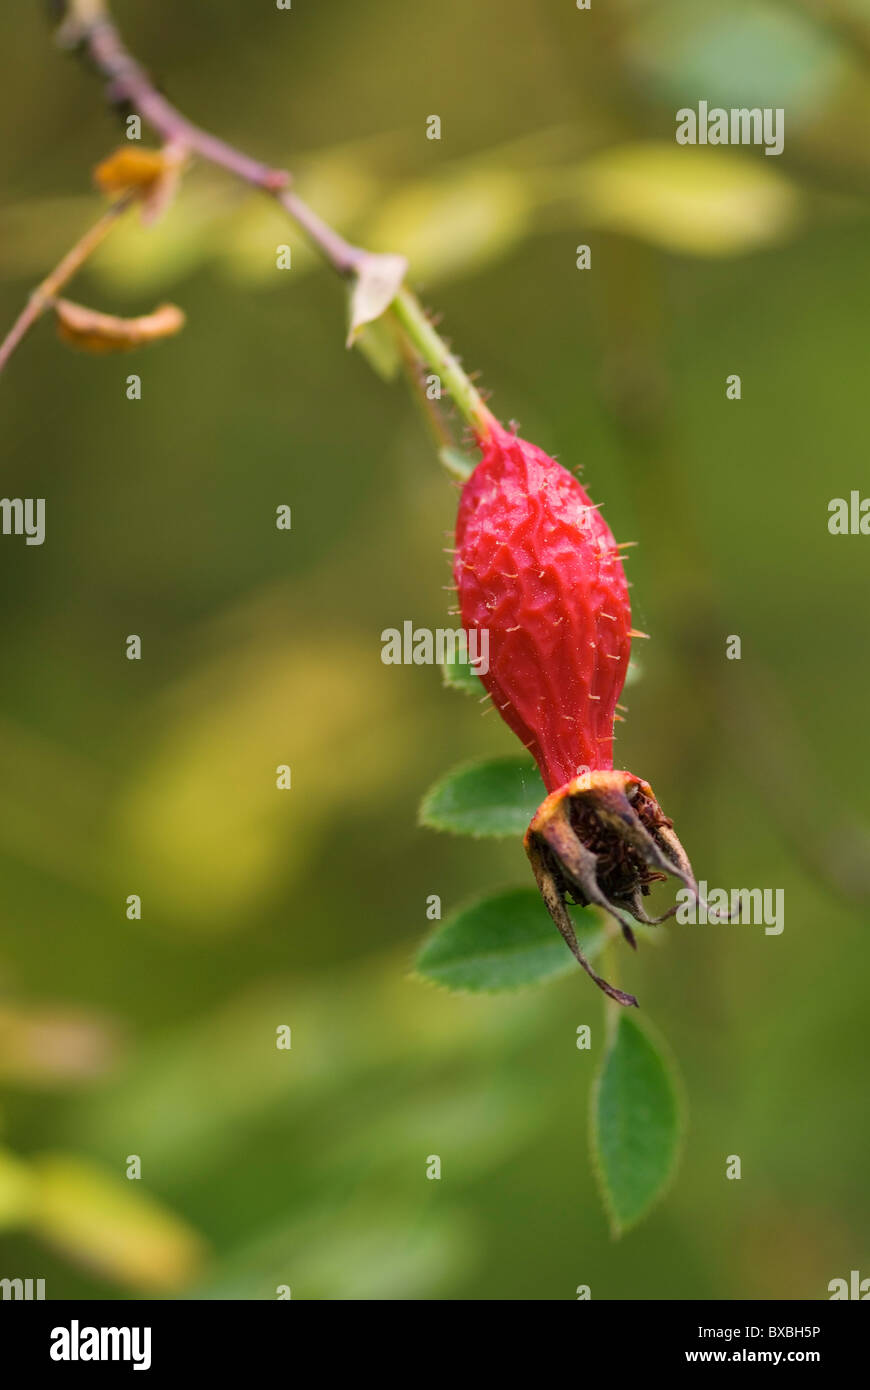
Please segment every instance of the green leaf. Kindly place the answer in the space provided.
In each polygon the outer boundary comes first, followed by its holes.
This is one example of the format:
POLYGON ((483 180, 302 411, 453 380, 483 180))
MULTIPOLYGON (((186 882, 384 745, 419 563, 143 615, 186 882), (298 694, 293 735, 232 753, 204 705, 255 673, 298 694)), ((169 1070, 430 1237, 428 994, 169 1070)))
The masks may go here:
POLYGON ((620 1010, 593 1092, 591 1125, 593 1153, 603 1196, 615 1236, 639 1222, 667 1187, 676 1166, 683 1127, 682 1107, 675 1068, 661 1047, 628 1011, 620 1010))
POLYGON ((500 837, 523 834, 547 793, 534 762, 528 758, 506 757, 470 763, 454 769, 432 787, 422 802, 419 818, 422 825, 438 830, 478 837, 500 837))
MULTIPOLYGON (((416 959, 416 971, 423 977, 454 991, 491 992, 516 989, 566 974, 579 968, 554 926, 536 889, 520 888, 490 896, 453 913, 426 942, 416 959)), ((581 948, 590 959, 600 952, 607 934, 596 915, 588 909, 572 908, 581 948)))
POLYGON ((448 688, 460 690, 468 694, 475 695, 481 698, 485 695, 485 691, 481 681, 474 671, 469 662, 461 660, 457 657, 447 661, 441 666, 444 684, 448 688))

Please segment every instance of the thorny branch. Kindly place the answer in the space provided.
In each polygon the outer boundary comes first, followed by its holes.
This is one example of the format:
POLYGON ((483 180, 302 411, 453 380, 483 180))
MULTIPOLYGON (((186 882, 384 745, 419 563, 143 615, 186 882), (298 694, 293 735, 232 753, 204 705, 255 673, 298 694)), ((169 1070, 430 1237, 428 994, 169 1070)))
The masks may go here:
MULTIPOLYGON (((191 122, 157 90, 148 74, 126 48, 104 0, 67 0, 59 42, 83 50, 106 81, 109 101, 130 106, 170 146, 193 153, 276 199, 335 272, 356 284, 352 327, 360 327, 387 310, 418 358, 439 375, 462 416, 481 435, 488 433, 492 417, 478 391, 427 317, 418 300, 403 284, 405 263, 402 257, 376 254, 351 244, 323 220, 291 187, 291 174, 264 164, 191 122)), ((0 348, 0 371, 31 325, 47 307, 44 289, 49 280, 57 289, 56 272, 37 290, 0 348)), ((61 264, 69 267, 66 279, 78 269, 102 235, 81 254, 81 243, 61 264)))
POLYGON ((249 156, 192 123, 156 89, 146 71, 127 51, 116 27, 102 5, 91 18, 76 22, 73 4, 73 23, 64 30, 72 40, 85 48, 94 64, 107 81, 107 96, 113 104, 126 103, 165 140, 186 148, 212 164, 223 168, 243 181, 275 197, 304 231, 323 256, 341 276, 349 276, 357 272, 369 253, 350 244, 316 215, 289 187, 291 176, 285 171, 272 168, 249 156))

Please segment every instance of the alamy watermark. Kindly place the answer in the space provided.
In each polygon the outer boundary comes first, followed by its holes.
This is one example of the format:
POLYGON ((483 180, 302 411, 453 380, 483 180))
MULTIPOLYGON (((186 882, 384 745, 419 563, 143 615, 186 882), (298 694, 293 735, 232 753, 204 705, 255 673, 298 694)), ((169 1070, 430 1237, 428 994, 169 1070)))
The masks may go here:
POLYGON ((828 1285, 828 1289, 831 1301, 840 1300, 850 1300, 866 1301, 870 1300, 870 1278, 862 1278, 859 1270, 854 1269, 850 1271, 849 1281, 842 1277, 832 1279, 828 1285))
POLYGON ((767 935, 780 935, 784 927, 784 889, 736 889, 728 890, 720 888, 709 890, 705 880, 698 883, 698 897, 688 887, 677 890, 676 898, 679 904, 674 919, 678 924, 714 924, 718 923, 763 925, 767 935))
POLYGON ((485 629, 435 629, 415 628, 410 619, 402 623, 402 629, 388 628, 381 632, 381 659, 384 664, 425 665, 437 664, 447 666, 463 663, 469 664, 476 675, 485 675, 489 670, 489 631, 485 629))
POLYGON ((859 490, 852 490, 848 499, 839 497, 831 499, 828 504, 828 532, 834 535, 846 534, 857 535, 870 535, 870 498, 862 498, 859 490))
POLYGON ((151 1327, 110 1326, 81 1326, 77 1319, 73 1319, 69 1326, 58 1326, 52 1329, 49 1353, 52 1361, 120 1361, 131 1362, 134 1371, 147 1370, 151 1368, 151 1327))
POLYGON ((682 108, 676 112, 676 142, 680 144, 721 145, 764 145, 764 155, 777 156, 782 153, 784 145, 784 108, 710 108, 704 100, 698 102, 698 109, 682 108))
POLYGON ((45 1299, 45 1280, 41 1278, 37 1279, 29 1278, 11 1278, 5 1277, 0 1279, 0 1297, 4 1300, 40 1301, 45 1299))
POLYGON ((45 538, 45 499, 19 498, 2 498, 0 502, 0 515, 3 535, 24 535, 26 545, 41 545, 45 538))

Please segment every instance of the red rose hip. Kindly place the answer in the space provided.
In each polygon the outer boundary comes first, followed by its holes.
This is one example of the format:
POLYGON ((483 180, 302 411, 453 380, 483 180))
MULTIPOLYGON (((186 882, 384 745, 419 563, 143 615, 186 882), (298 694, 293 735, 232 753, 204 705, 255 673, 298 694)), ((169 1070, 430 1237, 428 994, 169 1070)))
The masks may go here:
POLYGON ((577 479, 535 446, 496 426, 486 443, 483 458, 463 489, 456 526, 455 575, 464 627, 489 630, 490 670, 480 677, 505 720, 535 757, 548 790, 553 792, 584 770, 612 769, 613 718, 616 702, 623 686, 630 653, 630 606, 623 566, 611 531, 577 479))
POLYGON ((640 903, 651 883, 673 873, 697 893, 689 861, 647 784, 630 773, 613 771, 613 728, 615 709, 625 678, 632 636, 628 592, 621 558, 610 529, 577 479, 541 450, 492 421, 479 441, 484 455, 463 488, 457 519, 454 570, 464 628, 488 631, 489 668, 479 676, 503 718, 536 759, 549 794, 529 826, 524 843, 546 905, 576 958, 605 992, 625 1005, 637 1000, 605 983, 591 968, 580 950, 565 900, 601 906, 618 920, 627 939, 635 945, 629 919, 651 922, 640 903))

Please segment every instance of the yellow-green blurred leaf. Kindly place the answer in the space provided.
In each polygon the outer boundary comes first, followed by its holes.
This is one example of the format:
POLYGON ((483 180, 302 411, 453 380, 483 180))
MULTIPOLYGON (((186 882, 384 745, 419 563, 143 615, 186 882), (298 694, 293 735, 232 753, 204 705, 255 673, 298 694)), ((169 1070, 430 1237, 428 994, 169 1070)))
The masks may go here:
POLYGON ((436 1298, 476 1260, 476 1232, 463 1213, 442 1210, 421 1213, 419 1205, 394 1195, 380 1204, 362 1192, 340 1206, 322 1204, 302 1218, 281 1225, 227 1260, 204 1285, 192 1291, 193 1298, 224 1301, 274 1299, 277 1286, 288 1284, 294 1298, 306 1300, 403 1300, 436 1298))
POLYGON ((226 223, 222 240, 213 247, 216 268, 227 278, 241 285, 283 287, 318 265, 318 257, 277 202, 252 193, 235 211, 226 223), (291 269, 279 269, 277 262, 278 249, 282 246, 289 246, 291 254, 291 269))
POLYGON ((141 1114, 148 1114, 150 1161, 172 1166, 173 1175, 197 1173, 206 1148, 212 1161, 234 1147, 237 1134, 270 1109, 291 1117, 349 1087, 356 1093, 368 1074, 382 1075, 398 1066, 411 1067, 414 1075, 461 1055, 481 1065, 487 1078, 508 1042, 533 1034, 550 1006, 543 991, 504 998, 476 997, 473 1003, 408 983, 408 947, 401 951, 331 968, 328 977, 282 976, 238 997, 159 1043, 143 1047, 123 1076, 95 1094, 79 1112, 80 1133, 107 1155, 121 1150, 141 1114), (274 1027, 285 1019, 292 998, 293 1048, 285 1053, 275 1047, 274 1027))
POLYGON ((34 1182, 30 1169, 26 1164, 5 1148, 0 1148, 0 1231, 22 1224, 29 1216, 33 1196, 34 1182))
POLYGON ((794 228, 799 214, 799 197, 786 177, 771 167, 771 160, 720 148, 677 146, 654 141, 611 148, 587 161, 566 178, 566 185, 575 191, 586 223, 637 236, 673 252, 706 256, 720 256, 741 253, 779 240, 794 228))
POLYGON ((125 219, 105 242, 92 262, 93 276, 108 285, 137 293, 165 287, 189 274, 211 258, 227 233, 226 224, 236 210, 237 202, 212 185, 199 186, 191 184, 157 225, 144 225, 136 218, 125 219))
MULTIPOLYGON (((216 265, 229 278, 243 284, 261 285, 274 283, 276 275, 290 282, 319 265, 319 258, 278 202, 251 193, 236 210, 220 243, 215 245, 214 254, 216 265), (292 257, 292 273, 276 272, 276 248, 281 245, 290 245, 292 257)), ((363 210, 376 204, 381 183, 364 166, 362 153, 355 159, 343 148, 338 151, 327 151, 304 163, 294 160, 294 189, 328 223, 348 235, 363 210)))
POLYGON ((84 1081, 103 1074, 107 1069, 117 1045, 114 1030, 101 1020, 81 1011, 69 1009, 30 1009, 1 1006, 0 1011, 0 1079, 20 1085, 41 1087, 84 1081))
POLYGON ((33 1169, 36 1185, 32 1197, 31 1229, 77 1262, 123 1284, 147 1291, 170 1291, 184 1287, 201 1270, 205 1247, 199 1235, 183 1220, 142 1189, 141 1181, 116 1176, 85 1160, 67 1155, 43 1155, 34 1160, 33 1169))
POLYGON ((495 168, 463 169, 462 173, 409 184, 387 201, 366 232, 365 244, 398 251, 408 257, 413 275, 433 281, 492 262, 505 253, 524 233, 528 209, 528 196, 523 176, 495 168))
POLYGON ((388 752, 374 749, 368 732, 377 720, 389 719, 390 698, 400 690, 384 666, 353 641, 338 637, 281 645, 271 625, 245 646, 237 645, 228 658, 204 666, 179 691, 166 717, 166 735, 156 750, 145 750, 119 815, 124 850, 132 851, 143 898, 185 925, 214 931, 246 924, 240 910, 268 896, 280 878, 285 882, 303 869, 325 818, 334 817, 336 804, 367 803, 378 787, 402 774, 407 743, 398 724, 388 752), (291 789, 276 788, 277 766, 291 767, 291 789))

